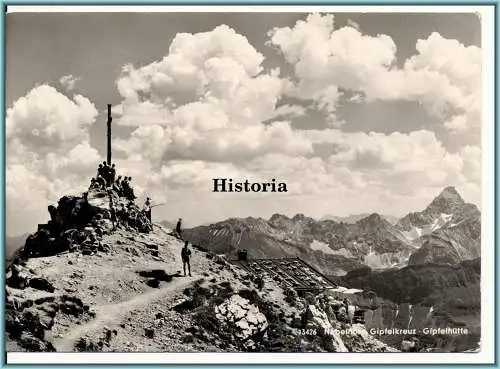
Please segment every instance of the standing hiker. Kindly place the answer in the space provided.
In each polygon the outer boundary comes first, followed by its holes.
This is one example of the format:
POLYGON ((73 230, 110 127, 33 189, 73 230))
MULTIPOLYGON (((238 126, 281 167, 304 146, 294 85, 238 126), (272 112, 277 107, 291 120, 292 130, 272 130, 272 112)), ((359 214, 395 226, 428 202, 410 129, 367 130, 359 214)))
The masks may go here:
POLYGON ((114 184, 116 176, 116 170, 114 162, 109 170, 109 182, 108 186, 112 186, 114 184))
POLYGON ((188 267, 189 276, 191 277, 190 260, 191 251, 188 248, 188 241, 185 241, 184 247, 182 248, 181 255, 183 264, 184 276, 186 276, 186 263, 188 267))
POLYGON ((144 212, 145 212, 148 219, 150 223, 152 222, 151 213, 151 202, 149 197, 147 197, 144 208, 144 212))
POLYGON ((182 218, 179 218, 179 219, 176 226, 176 231, 179 238, 182 239, 182 218))
POLYGON ((110 184, 109 183, 110 167, 108 165, 106 161, 105 161, 101 164, 103 164, 102 172, 102 176, 104 179, 105 183, 105 187, 106 187, 110 184))
POLYGON ((103 164, 99 164, 98 167, 97 173, 97 177, 99 176, 103 176, 103 164))

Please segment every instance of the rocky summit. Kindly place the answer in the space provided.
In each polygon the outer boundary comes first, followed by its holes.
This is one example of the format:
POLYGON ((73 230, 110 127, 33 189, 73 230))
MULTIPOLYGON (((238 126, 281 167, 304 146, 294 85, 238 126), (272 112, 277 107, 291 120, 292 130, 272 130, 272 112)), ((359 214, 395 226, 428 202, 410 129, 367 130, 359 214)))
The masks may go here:
POLYGON ((481 214, 476 205, 465 202, 454 187, 446 187, 423 211, 409 214, 401 219, 396 225, 407 238, 411 240, 418 249, 409 257, 409 264, 438 263, 458 264, 462 261, 481 257, 481 214))
POLYGON ((192 250, 191 261, 192 276, 185 277, 182 272, 181 249, 184 243, 168 228, 150 222, 147 214, 131 198, 112 186, 93 186, 81 196, 64 196, 54 205, 49 207, 49 220, 28 237, 25 244, 12 259, 6 270, 6 293, 5 310, 7 351, 116 352, 358 352, 378 352, 399 351, 401 345, 389 345, 368 333, 359 314, 359 309, 347 301, 342 289, 298 292, 285 286, 280 279, 263 278, 248 271, 196 243, 190 246, 192 250))

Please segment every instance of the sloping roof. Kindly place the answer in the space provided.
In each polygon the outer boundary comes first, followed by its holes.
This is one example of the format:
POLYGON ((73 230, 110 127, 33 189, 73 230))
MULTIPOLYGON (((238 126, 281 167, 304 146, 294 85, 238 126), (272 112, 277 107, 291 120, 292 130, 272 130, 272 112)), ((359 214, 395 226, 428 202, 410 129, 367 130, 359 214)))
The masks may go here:
POLYGON ((265 278, 275 279, 286 287, 291 287, 297 290, 308 290, 329 289, 336 288, 337 285, 320 272, 304 261, 299 258, 279 258, 277 259, 249 259, 245 261, 233 260, 232 263, 239 265, 255 275, 259 275, 265 278))

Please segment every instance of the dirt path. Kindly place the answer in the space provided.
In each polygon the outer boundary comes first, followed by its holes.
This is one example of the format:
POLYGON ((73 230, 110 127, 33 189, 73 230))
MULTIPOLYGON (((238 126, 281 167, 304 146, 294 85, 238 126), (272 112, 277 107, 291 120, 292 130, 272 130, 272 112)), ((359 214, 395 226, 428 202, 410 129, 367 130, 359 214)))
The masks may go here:
POLYGON ((78 325, 61 337, 55 340, 54 345, 58 352, 73 352, 75 344, 80 337, 87 335, 92 337, 96 333, 100 333, 104 326, 110 326, 120 324, 126 315, 134 310, 148 305, 160 299, 164 298, 168 299, 174 296, 175 292, 180 291, 197 279, 194 277, 182 277, 180 278, 175 278, 169 283, 162 288, 138 295, 128 300, 113 304, 99 306, 95 308, 96 313, 96 317, 92 320, 83 325, 78 325))

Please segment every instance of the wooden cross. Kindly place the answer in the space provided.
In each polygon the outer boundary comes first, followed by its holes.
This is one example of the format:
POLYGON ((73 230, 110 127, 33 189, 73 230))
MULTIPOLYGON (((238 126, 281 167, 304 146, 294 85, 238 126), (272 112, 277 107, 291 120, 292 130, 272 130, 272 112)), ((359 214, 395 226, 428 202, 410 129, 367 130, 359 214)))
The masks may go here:
POLYGON ((108 117, 107 118, 107 163, 110 167, 111 165, 111 124, 112 120, 111 113, 111 104, 107 104, 108 117))

